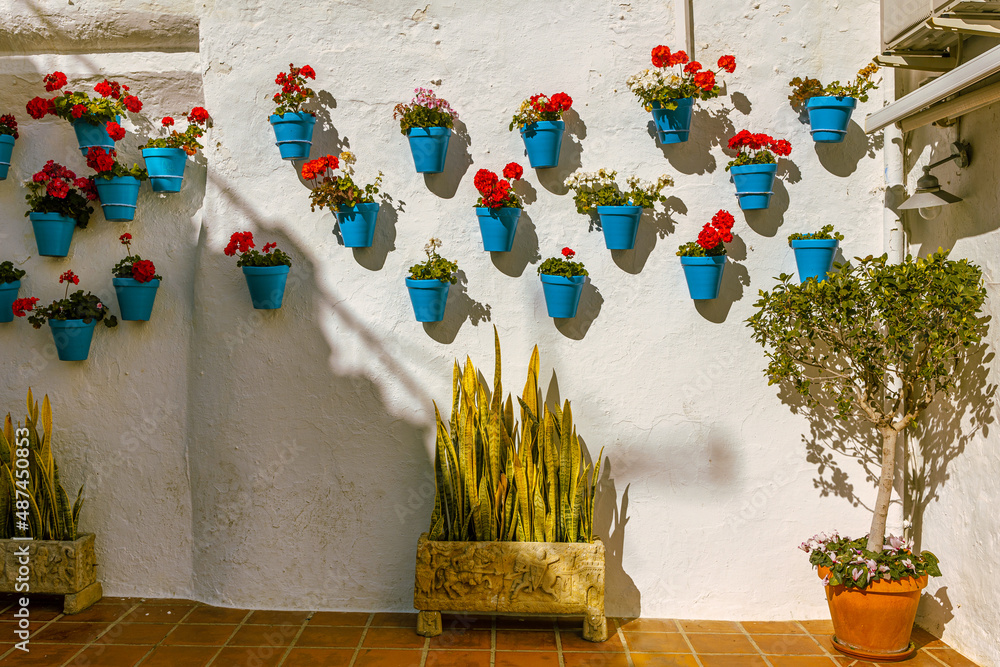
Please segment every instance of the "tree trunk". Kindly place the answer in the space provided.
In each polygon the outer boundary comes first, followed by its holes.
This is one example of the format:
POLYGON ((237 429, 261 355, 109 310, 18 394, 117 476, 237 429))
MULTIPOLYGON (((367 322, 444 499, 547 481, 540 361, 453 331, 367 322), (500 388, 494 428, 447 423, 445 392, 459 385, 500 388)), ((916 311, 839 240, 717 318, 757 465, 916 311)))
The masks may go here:
POLYGON ((881 552, 885 541, 885 533, 888 511, 891 499, 895 470, 895 464, 896 444, 898 433, 893 427, 889 426, 881 429, 883 442, 882 446, 881 469, 877 499, 874 509, 871 527, 868 538, 867 549, 873 552, 881 552))

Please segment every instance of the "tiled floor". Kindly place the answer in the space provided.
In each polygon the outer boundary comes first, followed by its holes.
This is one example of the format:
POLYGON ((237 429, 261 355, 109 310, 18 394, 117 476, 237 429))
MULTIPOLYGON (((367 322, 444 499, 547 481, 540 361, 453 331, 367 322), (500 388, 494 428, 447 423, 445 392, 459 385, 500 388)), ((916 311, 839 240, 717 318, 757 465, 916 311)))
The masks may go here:
MULTIPOLYGON (((445 634, 429 640, 414 633, 415 614, 254 611, 213 607, 190 601, 107 598, 81 614, 64 617, 53 603, 32 603, 30 654, 14 649, 14 607, 5 599, 0 606, 0 649, 0 666, 145 667, 500 667, 833 667, 839 665, 870 665, 840 657, 829 643, 829 621, 735 622, 644 619, 609 621, 610 640, 599 645, 582 640, 579 620, 444 617, 445 634)), ((973 663, 918 628, 913 635, 921 650, 912 660, 897 664, 912 667, 976 667, 973 663)))

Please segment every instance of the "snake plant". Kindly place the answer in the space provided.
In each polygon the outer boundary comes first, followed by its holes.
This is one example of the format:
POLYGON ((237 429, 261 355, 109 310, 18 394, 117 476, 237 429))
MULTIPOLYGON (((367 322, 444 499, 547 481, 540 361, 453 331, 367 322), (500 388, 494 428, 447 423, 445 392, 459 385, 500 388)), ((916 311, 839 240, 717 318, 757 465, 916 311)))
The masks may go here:
POLYGON ((603 448, 593 467, 583 462, 581 445, 575 430, 569 401, 550 407, 543 402, 538 382, 539 353, 536 345, 529 363, 527 380, 519 402, 521 420, 516 423, 511 395, 503 400, 500 342, 495 328, 495 372, 492 393, 484 386, 468 356, 463 370, 456 360, 453 375, 453 398, 450 424, 446 425, 435 402, 437 430, 435 459, 436 493, 429 539, 457 541, 501 541, 592 542, 594 498, 603 448))
POLYGON ((27 396, 27 414, 24 427, 15 429, 9 412, 6 417, 0 443, 0 539, 29 536, 37 540, 76 540, 78 520, 83 501, 81 487, 71 508, 68 497, 60 481, 59 470, 52 453, 51 441, 52 429, 52 413, 48 395, 44 397, 40 410, 29 389, 27 396), (17 466, 17 458, 27 458, 27 467, 17 466), (17 449, 27 449, 27 456, 17 456, 17 449), (40 437, 38 431, 39 423, 43 429, 40 437))

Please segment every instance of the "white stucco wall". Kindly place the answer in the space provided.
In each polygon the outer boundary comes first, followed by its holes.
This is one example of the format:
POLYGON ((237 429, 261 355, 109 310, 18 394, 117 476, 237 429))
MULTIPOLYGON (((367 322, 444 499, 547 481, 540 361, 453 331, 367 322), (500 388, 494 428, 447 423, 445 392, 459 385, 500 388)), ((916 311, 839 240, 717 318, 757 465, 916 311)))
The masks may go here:
MULTIPOLYGON (((721 99, 699 104, 690 143, 662 150, 646 130, 650 119, 624 85, 657 44, 684 45, 672 2, 510 2, 493 5, 452 2, 89 2, 43 10, 36 0, 4 1, 6 48, 0 50, 0 110, 15 110, 23 127, 10 179, 0 185, 2 252, 29 270, 22 292, 53 299, 58 274, 71 267, 87 287, 113 302, 110 271, 118 256, 117 236, 127 230, 164 276, 152 322, 98 331, 89 362, 73 365, 52 360, 50 335, 21 323, 0 326, 1 404, 20 412, 26 386, 53 398, 62 468, 70 484, 88 483, 82 527, 97 532, 102 574, 109 595, 181 596, 242 607, 404 610, 410 607, 414 548, 432 505, 433 400, 449 405, 452 359, 468 355, 490 374, 494 324, 504 346, 506 387, 519 391, 532 345, 539 343, 547 393, 571 399, 580 432, 593 455, 606 448, 596 525, 609 544, 608 613, 701 618, 779 619, 827 616, 822 590, 797 544, 822 529, 862 535, 869 525, 866 510, 823 490, 817 463, 807 459, 808 422, 791 412, 761 375, 765 359, 744 326, 758 290, 795 265, 784 237, 832 222, 845 234, 844 255, 881 254, 881 155, 855 124, 845 145, 817 147, 785 98, 793 75, 848 79, 878 48, 878 1, 838 3, 720 0, 695 6, 697 57, 707 63, 733 52, 739 63, 721 99), (216 119, 203 156, 190 166, 182 195, 166 197, 143 190, 135 223, 107 223, 99 213, 65 260, 36 257, 19 184, 51 157, 85 172, 68 123, 29 120, 22 108, 53 68, 90 83, 106 75, 134 84, 151 119, 203 103, 216 119), (362 180, 382 170, 396 210, 383 206, 374 250, 352 251, 337 244, 330 212, 309 210, 307 187, 278 155, 267 119, 275 74, 291 62, 315 67, 322 108, 313 155, 351 148, 362 180), (473 212, 475 171, 525 159, 519 136, 506 130, 512 111, 529 94, 562 90, 575 98, 559 169, 527 173, 527 205, 512 257, 484 254, 473 212), (675 177, 670 214, 645 219, 636 251, 611 253, 559 183, 577 166, 675 177), (454 136, 446 175, 418 176, 391 109, 418 85, 431 85, 459 111, 470 144, 454 136), (768 213, 739 213, 719 143, 743 127, 790 139, 794 147, 768 213), (697 305, 689 299, 675 251, 723 206, 738 216, 731 263, 719 301, 697 305), (295 261, 282 310, 270 314, 252 311, 242 274, 222 251, 232 231, 252 230, 260 244, 274 239, 295 261), (445 323, 425 327, 414 321, 402 279, 429 236, 438 236, 468 282, 451 293, 445 323), (535 268, 565 245, 576 248, 592 279, 577 320, 558 324, 547 317, 535 268)), ((857 496, 869 503, 870 487, 845 460, 857 496)), ((138 158, 134 131, 121 147, 126 158, 138 158)))

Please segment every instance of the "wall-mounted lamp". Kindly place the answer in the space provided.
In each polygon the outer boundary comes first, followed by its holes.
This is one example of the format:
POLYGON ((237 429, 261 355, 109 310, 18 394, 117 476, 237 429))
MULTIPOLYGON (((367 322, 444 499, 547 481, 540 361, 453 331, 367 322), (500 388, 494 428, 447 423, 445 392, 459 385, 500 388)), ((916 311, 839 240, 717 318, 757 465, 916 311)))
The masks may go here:
POLYGON ((917 209, 922 218, 930 220, 936 218, 940 213, 940 207, 962 201, 962 198, 952 194, 942 189, 937 178, 930 173, 931 169, 954 160, 959 167, 967 167, 970 163, 971 149, 968 143, 962 142, 957 142, 952 145, 954 153, 948 157, 923 167, 923 175, 918 179, 916 191, 898 207, 902 210, 908 210, 917 209))

